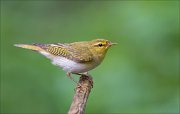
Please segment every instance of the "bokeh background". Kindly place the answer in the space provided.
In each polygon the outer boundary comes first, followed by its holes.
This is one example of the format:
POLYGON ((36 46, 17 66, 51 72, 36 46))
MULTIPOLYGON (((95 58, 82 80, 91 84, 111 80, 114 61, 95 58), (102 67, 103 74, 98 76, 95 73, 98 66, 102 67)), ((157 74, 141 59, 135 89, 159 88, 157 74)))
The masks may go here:
MULTIPOLYGON (((178 113, 179 111, 179 51, 179 1, 88 1, 42 1, 38 0, 26 1, 7 1, 3 0, 1 3, 1 94, 1 113, 66 113, 70 106, 74 93, 75 83, 66 77, 65 72, 55 66, 51 65, 50 61, 41 55, 32 51, 14 47, 13 44, 22 43, 46 43, 69 42, 89 40, 100 38, 107 39, 118 44, 109 50, 105 59, 101 65, 90 72, 94 80, 94 86, 89 97, 86 109, 86 113, 171 113, 178 113)), ((77 81, 79 76, 72 75, 77 81)))

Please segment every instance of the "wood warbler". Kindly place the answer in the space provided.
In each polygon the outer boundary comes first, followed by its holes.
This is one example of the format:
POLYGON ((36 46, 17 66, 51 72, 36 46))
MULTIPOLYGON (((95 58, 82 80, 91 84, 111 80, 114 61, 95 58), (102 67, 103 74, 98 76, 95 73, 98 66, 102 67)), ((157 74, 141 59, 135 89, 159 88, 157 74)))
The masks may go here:
POLYGON ((33 45, 25 44, 15 44, 15 46, 23 48, 30 49, 36 51, 50 59, 54 65, 61 67, 65 71, 67 72, 67 77, 68 75, 71 79, 73 78, 69 75, 72 73, 75 74, 87 74, 87 72, 93 69, 99 65, 103 60, 105 56, 107 51, 112 45, 117 44, 115 43, 111 43, 110 41, 103 39, 97 39, 90 41, 86 41, 69 43, 65 43, 45 44, 31 44, 33 45))

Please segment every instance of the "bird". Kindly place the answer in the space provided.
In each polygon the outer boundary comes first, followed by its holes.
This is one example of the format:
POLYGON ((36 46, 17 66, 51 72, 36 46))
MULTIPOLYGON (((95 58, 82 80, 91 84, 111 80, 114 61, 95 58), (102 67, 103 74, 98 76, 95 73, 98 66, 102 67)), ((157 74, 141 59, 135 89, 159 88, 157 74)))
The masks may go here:
POLYGON ((74 81, 74 80, 71 76, 71 74, 75 74, 80 75, 85 74, 83 75, 88 75, 88 71, 89 71, 95 68, 99 65, 100 65, 104 58, 109 48, 113 45, 117 44, 118 43, 113 43, 108 40, 102 39, 97 39, 89 41, 84 41, 69 43, 62 43, 44 44, 40 43, 28 44, 15 44, 14 46, 32 50, 37 52, 43 55, 49 59, 51 60, 52 64, 57 66, 61 68, 65 71, 67 76, 74 81))

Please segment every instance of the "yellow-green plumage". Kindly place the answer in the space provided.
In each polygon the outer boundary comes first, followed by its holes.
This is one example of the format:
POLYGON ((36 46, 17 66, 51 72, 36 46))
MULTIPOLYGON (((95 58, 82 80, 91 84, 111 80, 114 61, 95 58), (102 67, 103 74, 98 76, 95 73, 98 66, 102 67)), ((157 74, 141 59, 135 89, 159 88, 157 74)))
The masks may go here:
POLYGON ((68 53, 66 49, 62 47, 58 46, 48 46, 47 50, 45 50, 56 56, 61 56, 66 57, 68 53))
POLYGON ((26 44, 16 44, 15 46, 29 49, 34 50, 42 54, 52 60, 52 63, 58 66, 63 68, 66 71, 70 73, 82 73, 87 72, 100 64, 104 58, 107 51, 112 44, 114 44, 107 40, 101 39, 95 39, 97 40, 79 42, 69 43, 65 43, 47 44, 34 44, 30 45, 26 44))

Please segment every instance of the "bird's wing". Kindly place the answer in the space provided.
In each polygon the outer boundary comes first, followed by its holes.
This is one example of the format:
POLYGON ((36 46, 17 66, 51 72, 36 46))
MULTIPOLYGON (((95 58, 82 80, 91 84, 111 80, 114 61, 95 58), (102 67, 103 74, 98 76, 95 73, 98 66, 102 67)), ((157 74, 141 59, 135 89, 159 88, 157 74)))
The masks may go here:
POLYGON ((72 45, 57 43, 59 44, 33 44, 40 47, 46 51, 52 54, 53 55, 57 56, 61 56, 74 61, 77 62, 81 63, 85 62, 89 62, 93 60, 93 54, 89 51, 87 47, 72 46, 72 45))
POLYGON ((89 47, 83 46, 72 46, 70 44, 68 49, 67 47, 68 51, 73 58, 74 61, 82 63, 85 62, 89 62, 93 60, 93 56, 92 52, 87 48, 89 47))

